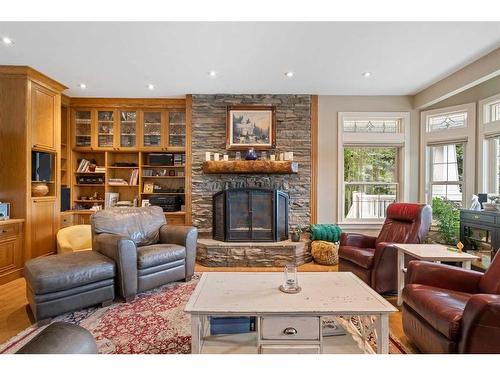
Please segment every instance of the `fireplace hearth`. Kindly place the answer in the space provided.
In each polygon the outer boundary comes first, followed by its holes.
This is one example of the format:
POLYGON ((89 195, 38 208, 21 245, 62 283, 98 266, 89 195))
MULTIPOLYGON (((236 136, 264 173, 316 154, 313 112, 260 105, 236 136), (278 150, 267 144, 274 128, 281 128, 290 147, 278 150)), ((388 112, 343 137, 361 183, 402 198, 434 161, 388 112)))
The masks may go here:
POLYGON ((278 190, 257 188, 239 188, 220 191, 213 196, 213 238, 220 241, 231 242, 273 242, 288 240, 288 220, 289 198, 287 193, 278 190))

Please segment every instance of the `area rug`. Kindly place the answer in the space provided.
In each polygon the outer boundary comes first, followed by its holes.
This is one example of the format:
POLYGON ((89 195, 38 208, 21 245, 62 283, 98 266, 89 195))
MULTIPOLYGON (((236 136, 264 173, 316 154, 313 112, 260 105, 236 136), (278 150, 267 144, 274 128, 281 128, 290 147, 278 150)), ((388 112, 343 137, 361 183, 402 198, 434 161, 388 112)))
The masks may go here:
MULTIPOLYGON (((89 330, 96 340, 99 353, 108 354, 190 354, 190 316, 183 311, 201 275, 197 273, 189 283, 175 283, 140 294, 133 301, 126 303, 115 303, 108 307, 102 308, 91 308, 72 313, 65 314, 53 319, 53 321, 62 321, 77 324, 89 330)), ((0 346, 0 354, 14 353, 47 326, 41 327, 33 325, 0 346)), ((390 354, 404 354, 409 352, 391 333, 390 338, 390 354)))

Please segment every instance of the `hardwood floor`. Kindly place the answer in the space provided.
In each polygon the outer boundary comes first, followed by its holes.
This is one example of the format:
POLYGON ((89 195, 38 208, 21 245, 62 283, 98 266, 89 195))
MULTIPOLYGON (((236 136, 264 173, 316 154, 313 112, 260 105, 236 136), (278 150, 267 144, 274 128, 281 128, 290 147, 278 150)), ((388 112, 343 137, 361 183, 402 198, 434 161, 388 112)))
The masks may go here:
MULTIPOLYGON (((26 285, 24 279, 22 278, 0 286, 0 344, 6 341, 18 333, 31 325, 33 318, 27 307, 28 303, 25 294, 26 285)), ((197 264, 195 268, 195 272, 212 272, 216 271, 223 272, 282 272, 282 267, 207 267, 197 264)), ((402 327, 402 316, 401 311, 391 314, 389 323, 391 331, 404 345, 413 349, 416 353, 418 351, 405 336, 402 327)), ((299 266, 299 271, 304 272, 337 272, 338 266, 323 266, 312 262, 299 266)), ((394 305, 396 304, 396 297, 388 297, 387 300, 394 305)))

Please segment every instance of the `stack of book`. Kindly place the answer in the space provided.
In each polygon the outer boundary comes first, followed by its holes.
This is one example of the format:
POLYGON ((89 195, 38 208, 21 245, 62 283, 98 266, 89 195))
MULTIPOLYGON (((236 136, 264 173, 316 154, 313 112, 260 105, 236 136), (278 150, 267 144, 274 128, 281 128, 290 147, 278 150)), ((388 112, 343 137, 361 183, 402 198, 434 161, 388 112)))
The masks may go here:
POLYGON ((95 173, 104 173, 106 172, 106 168, 104 167, 96 166, 95 171, 95 173))
POLYGON ((108 180, 108 184, 111 186, 124 186, 129 185, 127 181, 121 178, 109 178, 108 180))

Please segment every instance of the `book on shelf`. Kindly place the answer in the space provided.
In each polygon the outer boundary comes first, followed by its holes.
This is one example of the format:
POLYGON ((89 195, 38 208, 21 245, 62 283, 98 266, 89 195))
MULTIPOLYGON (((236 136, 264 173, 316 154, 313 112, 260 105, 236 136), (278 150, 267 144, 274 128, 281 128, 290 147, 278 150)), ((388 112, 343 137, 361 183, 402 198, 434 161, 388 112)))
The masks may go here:
POLYGON ((90 171, 90 166, 93 165, 92 162, 86 159, 81 159, 76 172, 79 173, 86 173, 90 172, 97 173, 105 173, 106 169, 107 168, 103 167, 95 166, 95 169, 92 171, 90 171))
POLYGON ((130 172, 129 181, 129 185, 134 185, 132 186, 138 185, 138 177, 139 171, 138 169, 134 169, 130 172))
POLYGON ((81 159, 81 160, 77 169, 77 172, 88 172, 90 164, 90 161, 86 159, 81 159))

